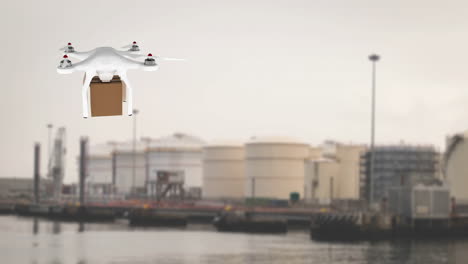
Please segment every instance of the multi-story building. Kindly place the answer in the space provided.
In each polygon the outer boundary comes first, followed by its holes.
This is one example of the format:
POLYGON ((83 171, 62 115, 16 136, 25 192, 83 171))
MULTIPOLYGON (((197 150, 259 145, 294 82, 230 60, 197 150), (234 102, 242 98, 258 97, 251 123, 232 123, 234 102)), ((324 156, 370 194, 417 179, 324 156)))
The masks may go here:
POLYGON ((374 148, 374 168, 371 182, 370 177, 371 151, 366 151, 361 157, 361 198, 375 202, 381 201, 384 198, 388 198, 388 189, 394 187, 404 185, 412 185, 420 182, 431 181, 439 177, 440 167, 440 153, 432 146, 392 145, 394 146, 378 146, 374 148), (372 197, 370 197, 371 190, 370 189, 372 181, 372 197))

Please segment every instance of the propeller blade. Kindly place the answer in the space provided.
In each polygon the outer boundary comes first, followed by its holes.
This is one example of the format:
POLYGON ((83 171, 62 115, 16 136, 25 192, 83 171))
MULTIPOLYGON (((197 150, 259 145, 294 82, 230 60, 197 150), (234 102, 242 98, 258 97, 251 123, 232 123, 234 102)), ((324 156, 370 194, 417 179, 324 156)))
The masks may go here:
POLYGON ((133 54, 129 53, 127 54, 123 54, 123 56, 124 56, 136 59, 143 58, 141 57, 146 57, 146 55, 138 54, 133 54))
POLYGON ((63 51, 67 49, 68 47, 69 46, 65 46, 61 48, 60 47, 59 51, 63 51))
POLYGON ((187 59, 176 58, 162 57, 161 58, 162 60, 169 61, 184 61, 187 59))

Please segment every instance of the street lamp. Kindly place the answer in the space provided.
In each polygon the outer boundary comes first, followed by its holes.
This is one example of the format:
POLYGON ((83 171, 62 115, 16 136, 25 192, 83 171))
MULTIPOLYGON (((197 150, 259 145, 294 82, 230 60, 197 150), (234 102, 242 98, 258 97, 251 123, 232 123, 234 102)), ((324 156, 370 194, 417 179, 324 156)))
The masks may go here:
POLYGON ((380 60, 380 56, 376 54, 370 54, 369 59, 372 63, 372 86, 371 119, 371 137, 370 156, 370 160, 369 183, 369 203, 372 204, 373 200, 373 185, 374 167, 375 157, 374 153, 375 131, 375 110, 376 76, 376 62, 380 60))
POLYGON ((146 147, 145 152, 145 186, 147 197, 149 192, 148 190, 149 178, 150 174, 149 161, 149 149, 152 138, 148 137, 141 137, 141 141, 145 142, 146 143, 145 146, 146 147))
POLYGON ((133 150, 132 171, 132 192, 136 193, 135 187, 136 173, 136 130, 137 114, 140 112, 136 109, 133 109, 133 150))
POLYGON ((106 143, 112 147, 112 170, 112 177, 110 186, 110 194, 113 195, 115 194, 117 189, 116 190, 117 182, 116 184, 117 179, 116 152, 117 142, 115 141, 109 141, 106 143))
POLYGON ((49 123, 48 125, 47 123, 48 133, 48 158, 50 161, 51 145, 51 136, 53 125, 49 123))

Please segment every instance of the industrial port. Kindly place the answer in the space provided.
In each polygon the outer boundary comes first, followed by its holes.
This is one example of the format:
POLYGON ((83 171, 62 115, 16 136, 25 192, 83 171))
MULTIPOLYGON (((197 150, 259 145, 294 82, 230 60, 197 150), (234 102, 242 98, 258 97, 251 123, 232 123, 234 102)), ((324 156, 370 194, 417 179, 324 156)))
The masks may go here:
POLYGON ((374 147, 374 175, 370 181, 370 149, 364 144, 345 144, 329 140, 316 147, 289 137, 253 137, 245 141, 221 141, 207 142, 199 137, 182 133, 177 133, 159 138, 145 138, 132 142, 114 142, 90 144, 89 138, 83 137, 80 142, 79 177, 77 184, 63 185, 63 178, 65 154, 65 128, 58 128, 55 137, 46 177, 39 175, 40 144, 34 145, 35 173, 31 178, 32 188, 18 191, 20 184, 8 179, 1 179, 3 186, 11 186, 2 191, 1 213, 48 218, 56 220, 83 222, 111 222, 122 218, 132 226, 187 226, 190 222, 212 225, 219 231, 275 233, 283 233, 298 228, 310 233, 312 240, 375 240, 400 238, 461 237, 468 235, 468 206, 466 192, 463 188, 465 167, 464 158, 467 154, 466 132, 447 137, 446 153, 440 153, 434 146, 401 144, 374 147))

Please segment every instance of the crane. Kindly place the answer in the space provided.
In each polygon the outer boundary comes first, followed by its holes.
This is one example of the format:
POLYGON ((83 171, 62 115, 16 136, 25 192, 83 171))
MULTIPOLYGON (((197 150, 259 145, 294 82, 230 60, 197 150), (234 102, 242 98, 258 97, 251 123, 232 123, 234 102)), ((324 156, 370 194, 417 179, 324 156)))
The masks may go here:
POLYGON ((60 202, 61 198, 63 178, 64 178, 65 162, 66 146, 65 141, 66 143, 66 131, 64 127, 60 127, 57 131, 56 136, 54 140, 53 146, 51 154, 49 158, 48 167, 48 178, 52 180, 53 191, 52 196, 55 202, 60 202))

